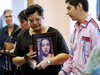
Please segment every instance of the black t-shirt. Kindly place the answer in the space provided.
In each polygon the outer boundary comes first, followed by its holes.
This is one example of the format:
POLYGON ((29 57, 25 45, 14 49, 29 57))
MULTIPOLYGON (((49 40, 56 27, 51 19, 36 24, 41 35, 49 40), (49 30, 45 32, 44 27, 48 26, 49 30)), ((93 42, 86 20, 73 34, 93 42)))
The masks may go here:
MULTIPOLYGON (((29 51, 29 47, 28 46, 33 44, 32 41, 32 36, 30 36, 29 31, 30 30, 26 30, 25 32, 20 35, 17 41, 17 42, 14 54, 13 53, 13 57, 20 56, 24 56, 25 53, 26 55, 29 51)), ((31 68, 27 63, 21 66, 23 75, 41 75, 39 74, 44 75, 57 75, 61 68, 61 65, 57 65, 49 66, 45 69, 43 70, 35 70, 31 69, 31 68)), ((51 27, 50 26, 47 32, 47 33, 50 32, 56 32, 57 45, 58 49, 57 47, 58 54, 61 53, 67 53, 68 55, 69 51, 69 50, 65 41, 63 37, 60 32, 56 29, 51 27)))

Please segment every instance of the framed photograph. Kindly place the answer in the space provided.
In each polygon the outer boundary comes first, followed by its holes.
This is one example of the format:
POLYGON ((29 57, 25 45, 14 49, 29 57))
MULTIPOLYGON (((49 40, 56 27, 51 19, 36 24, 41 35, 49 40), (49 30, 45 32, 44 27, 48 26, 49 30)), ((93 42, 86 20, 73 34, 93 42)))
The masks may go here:
POLYGON ((41 62, 43 60, 47 60, 45 59, 51 58, 57 55, 57 45, 56 36, 56 32, 52 32, 54 33, 48 33, 34 34, 32 35, 33 45, 33 50, 35 50, 37 55, 36 58, 37 63, 41 62))

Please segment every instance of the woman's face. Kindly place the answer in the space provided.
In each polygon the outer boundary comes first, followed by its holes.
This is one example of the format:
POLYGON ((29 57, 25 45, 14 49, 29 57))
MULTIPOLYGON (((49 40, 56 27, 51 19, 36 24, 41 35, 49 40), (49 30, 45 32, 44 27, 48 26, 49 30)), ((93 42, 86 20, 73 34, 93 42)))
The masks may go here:
POLYGON ((43 47, 41 47, 44 53, 47 54, 49 53, 50 49, 50 44, 48 40, 47 39, 43 39, 45 40, 42 40, 41 45, 43 47))
POLYGON ((44 17, 38 15, 38 12, 36 12, 34 13, 29 15, 28 19, 30 24, 30 27, 36 32, 41 31, 43 29, 44 25, 44 17))
POLYGON ((13 24, 13 19, 14 19, 11 11, 7 12, 6 12, 4 16, 4 19, 6 23, 9 27, 13 24))
POLYGON ((20 25, 23 30, 25 30, 29 29, 29 25, 27 21, 23 19, 23 20, 20 21, 20 25))

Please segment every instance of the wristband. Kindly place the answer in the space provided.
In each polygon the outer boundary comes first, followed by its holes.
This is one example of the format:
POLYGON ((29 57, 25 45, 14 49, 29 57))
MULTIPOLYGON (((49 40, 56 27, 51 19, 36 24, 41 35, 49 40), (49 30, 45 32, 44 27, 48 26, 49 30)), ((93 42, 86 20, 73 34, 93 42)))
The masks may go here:
POLYGON ((36 61, 34 60, 33 62, 25 53, 24 58, 27 62, 28 66, 29 65, 34 71, 36 67, 36 61))
POLYGON ((63 70, 60 71, 64 73, 64 75, 67 75, 65 71, 63 70))

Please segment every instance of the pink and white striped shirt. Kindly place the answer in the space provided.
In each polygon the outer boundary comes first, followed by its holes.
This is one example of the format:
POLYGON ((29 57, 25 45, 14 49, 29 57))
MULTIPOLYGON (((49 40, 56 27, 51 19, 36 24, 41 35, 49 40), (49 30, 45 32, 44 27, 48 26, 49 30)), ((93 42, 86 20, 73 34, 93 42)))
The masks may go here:
POLYGON ((80 31, 78 28, 79 24, 77 21, 76 23, 74 27, 75 27, 75 29, 71 36, 70 43, 70 51, 68 60, 65 62, 65 64, 62 69, 63 71, 58 72, 62 75, 65 75, 64 72, 68 75, 70 75, 71 72, 73 72, 73 75, 83 75, 74 67, 76 67, 82 71, 84 71, 86 63, 89 57, 91 51, 95 45, 100 44, 100 22, 97 20, 91 17, 93 16, 89 15, 80 26, 80 31))

